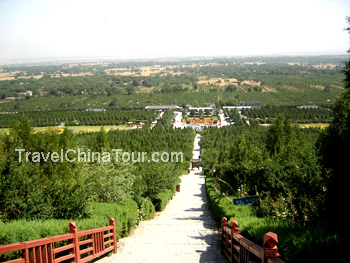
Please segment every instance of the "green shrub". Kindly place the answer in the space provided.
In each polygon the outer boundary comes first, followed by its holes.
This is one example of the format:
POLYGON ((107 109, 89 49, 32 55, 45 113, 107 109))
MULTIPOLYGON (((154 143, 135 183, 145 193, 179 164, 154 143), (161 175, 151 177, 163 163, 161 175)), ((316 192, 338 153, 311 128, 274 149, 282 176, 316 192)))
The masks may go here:
POLYGON ((155 208, 152 202, 148 199, 143 198, 141 201, 141 204, 139 210, 139 221, 146 220, 148 220, 154 218, 155 212, 155 208))
MULTIPOLYGON (((10 222, 6 223, 0 222, 0 245, 10 244, 20 242, 38 239, 53 236, 64 234, 68 233, 68 225, 69 221, 67 220, 51 219, 53 220, 45 220, 27 221, 22 219, 20 220, 14 220, 10 222)), ((17 258, 21 255, 20 251, 15 251, 10 253, 0 254, 0 260, 1 262, 17 258)))
POLYGON ((109 224, 109 218, 114 217, 116 225, 116 230, 118 238, 127 236, 132 228, 138 223, 138 219, 139 215, 138 211, 138 207, 135 201, 127 198, 123 200, 117 204, 109 203, 96 203, 92 204, 92 218, 77 220, 78 228, 80 230, 91 229, 106 226, 109 224))
POLYGON ((160 211, 164 210, 164 209, 168 202, 172 197, 173 196, 173 192, 170 190, 166 190, 166 191, 156 194, 153 200, 153 203, 155 207, 156 211, 160 211))
POLYGON ((173 196, 176 191, 176 187, 181 181, 182 180, 178 177, 176 177, 170 188, 164 191, 157 193, 152 200, 156 211, 160 211, 164 210, 165 207, 169 201, 173 196))
POLYGON ((331 234, 323 228, 319 227, 309 228, 311 227, 302 227, 298 225, 289 223, 284 220, 279 220, 268 218, 263 218, 257 221, 249 223, 243 230, 240 227, 241 234, 262 247, 263 235, 270 231, 278 234, 278 252, 282 255, 282 259, 288 262, 339 262, 334 258, 338 256, 333 253, 324 253, 324 251, 335 251, 339 245, 339 237, 331 234))
MULTIPOLYGON (((119 204, 122 209, 122 215, 120 218, 122 222, 122 228, 120 232, 121 236, 127 236, 132 228, 138 223, 138 219, 139 215, 137 203, 134 200, 130 199, 123 199, 119 204)), ((118 220, 118 217, 115 219, 118 220)))
POLYGON ((216 190, 213 184, 213 178, 211 177, 206 177, 206 192, 210 208, 212 215, 216 221, 221 222, 222 217, 226 217, 229 218, 234 217, 235 213, 234 212, 234 207, 232 199, 228 197, 220 195, 216 190))
MULTIPOLYGON (((138 222, 139 213, 138 212, 138 207, 135 201, 128 199, 123 199, 119 204, 103 203, 95 203, 91 205, 92 215, 90 218, 74 220, 77 224, 79 231, 103 227, 109 225, 109 220, 111 217, 115 218, 116 224, 116 230, 118 238, 126 236, 130 231, 138 222)), ((69 224, 70 220, 53 219, 29 221, 21 219, 22 220, 13 220, 9 222, 0 222, 0 245, 33 240, 53 236, 61 235, 67 233, 69 229, 69 224)))
POLYGON ((82 163, 64 161, 60 160, 52 161, 49 157, 49 153, 58 153, 62 150, 69 149, 76 149, 72 131, 65 129, 63 133, 58 135, 53 132, 43 134, 37 133, 35 135, 28 119, 15 124, 9 133, 0 135, 0 154, 2 158, 0 162, 0 191, 1 195, 0 204, 0 220, 6 221, 9 220, 22 219, 33 220, 54 218, 58 219, 81 218, 90 216, 87 207, 90 201, 90 196, 91 190, 89 177, 83 173, 82 167, 82 163), (48 157, 45 162, 43 157, 39 159, 40 154, 48 157), (21 158, 16 150, 22 149, 21 158), (32 153, 26 158, 24 152, 32 153))
POLYGON ((263 236, 268 232, 275 232, 278 236, 278 250, 282 257, 286 262, 333 262, 332 257, 337 256, 331 253, 328 257, 323 251, 330 250, 335 250, 339 245, 339 237, 331 234, 321 227, 314 228, 308 227, 303 227, 299 225, 291 223, 285 220, 268 217, 260 218, 255 216, 251 206, 238 205, 238 206, 233 205, 232 199, 221 195, 216 191, 213 185, 213 177, 206 177, 206 188, 207 196, 211 211, 214 218, 219 224, 224 216, 228 218, 228 226, 232 220, 237 220, 239 224, 239 230, 243 236, 260 246, 263 246, 263 236))

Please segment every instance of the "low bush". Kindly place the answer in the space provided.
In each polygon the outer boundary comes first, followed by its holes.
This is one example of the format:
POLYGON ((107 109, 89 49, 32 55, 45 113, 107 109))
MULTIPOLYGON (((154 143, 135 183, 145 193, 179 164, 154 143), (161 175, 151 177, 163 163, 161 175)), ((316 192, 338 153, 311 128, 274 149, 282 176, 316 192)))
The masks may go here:
POLYGON ((221 222, 222 217, 226 217, 229 218, 234 217, 235 213, 234 212, 234 206, 231 198, 230 197, 224 196, 218 193, 213 183, 213 178, 211 177, 206 177, 206 192, 211 212, 213 217, 216 221, 221 222))
POLYGON ((143 198, 141 201, 141 204, 139 210, 139 221, 146 220, 148 220, 154 218, 155 212, 155 208, 152 202, 148 199, 143 198))
POLYGON ((173 196, 176 191, 176 187, 181 181, 182 180, 178 177, 177 177, 170 189, 168 189, 159 193, 155 195, 153 199, 153 203, 155 207, 156 211, 160 211, 164 210, 165 207, 169 201, 173 196))
POLYGON ((329 252, 330 255, 325 255, 324 251, 335 251, 339 245, 339 237, 331 234, 323 228, 319 227, 314 228, 308 227, 303 227, 299 225, 288 222, 289 221, 268 217, 262 218, 255 216, 251 206, 238 205, 234 205, 231 197, 221 195, 215 188, 212 177, 206 177, 206 188, 207 196, 211 212, 215 220, 220 224, 222 217, 228 217, 228 226, 232 220, 237 220, 239 224, 239 231, 243 236, 260 246, 263 246, 263 236, 268 232, 273 232, 278 234, 278 250, 281 255, 283 260, 287 262, 335 262, 334 257, 339 256, 329 252))
MULTIPOLYGON (((107 203, 93 203, 91 206, 92 216, 89 218, 75 220, 79 231, 103 227, 109 225, 109 218, 115 217, 117 237, 119 238, 127 236, 132 228, 138 223, 139 215, 138 207, 135 201, 131 199, 125 199, 117 204, 107 203)), ((72 220, 58 219, 53 219, 29 221, 23 219, 19 220, 14 220, 5 223, 0 221, 0 244, 2 245, 38 239, 65 234, 69 232, 69 222, 72 220)), ((0 261, 13 259, 16 253, 0 254, 0 261)), ((148 200, 147 204, 148 210, 153 210, 150 207, 150 201, 148 200)))
POLYGON ((139 213, 137 204, 134 200, 130 199, 123 199, 118 205, 123 209, 119 210, 121 211, 121 213, 117 213, 115 218, 116 220, 116 228, 119 233, 118 238, 120 234, 122 236, 127 236, 132 228, 138 223, 139 213), (118 223, 118 219, 120 220, 121 224, 119 225, 118 223), (121 225, 120 229, 119 227, 121 225))
POLYGON ((342 262, 336 259, 340 253, 323 253, 326 251, 336 251, 339 247, 339 236, 330 234, 325 228, 319 227, 305 227, 285 221, 268 218, 262 218, 254 222, 250 222, 241 232, 241 234, 255 243, 262 246, 262 237, 268 232, 273 232, 278 234, 278 250, 281 255, 283 260, 287 262, 311 262, 342 262))
POLYGON ((154 200, 153 198, 153 203, 155 207, 156 211, 160 211, 164 210, 164 209, 168 202, 172 197, 173 196, 173 192, 171 190, 168 190, 161 192, 155 195, 154 200))
POLYGON ((20 220, 14 220, 10 222, 6 223, 0 222, 0 244, 2 245, 20 242, 38 239, 46 237, 59 235, 68 233, 68 228, 69 220, 51 219, 47 220, 43 220, 27 221, 22 219, 20 220))

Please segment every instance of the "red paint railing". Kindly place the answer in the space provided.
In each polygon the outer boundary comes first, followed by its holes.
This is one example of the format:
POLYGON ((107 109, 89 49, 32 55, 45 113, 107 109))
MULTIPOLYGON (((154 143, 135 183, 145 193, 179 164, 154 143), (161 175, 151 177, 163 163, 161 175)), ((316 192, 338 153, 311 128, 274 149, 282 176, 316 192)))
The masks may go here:
POLYGON ((114 218, 111 218, 109 226, 101 228, 78 232, 77 225, 74 221, 69 223, 69 233, 62 235, 30 241, 21 242, 7 245, 0 246, 0 254, 16 251, 20 251, 22 256, 16 259, 4 262, 11 263, 57 263, 68 260, 71 262, 82 263, 90 261, 112 251, 117 254, 117 238, 114 218))
POLYGON ((270 232, 264 235, 264 239, 263 248, 257 245, 240 235, 238 229, 238 222, 233 220, 231 223, 231 227, 227 227, 227 218, 223 216, 222 221, 222 251, 226 256, 231 263, 235 262, 244 263, 252 262, 271 263, 285 263, 278 257, 280 256, 277 252, 277 245, 278 241, 277 234, 270 232))

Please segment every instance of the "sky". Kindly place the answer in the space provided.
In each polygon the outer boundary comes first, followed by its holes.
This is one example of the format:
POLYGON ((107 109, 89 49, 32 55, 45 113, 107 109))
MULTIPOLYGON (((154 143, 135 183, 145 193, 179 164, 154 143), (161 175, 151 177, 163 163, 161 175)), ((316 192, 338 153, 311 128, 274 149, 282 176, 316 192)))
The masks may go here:
POLYGON ((119 59, 137 58, 219 56, 289 55, 345 54, 349 47, 349 34, 344 30, 348 25, 345 18, 350 15, 350 0, 188 0, 15 0, 0 0, 0 64, 23 60, 42 59, 95 58, 99 57, 119 59))

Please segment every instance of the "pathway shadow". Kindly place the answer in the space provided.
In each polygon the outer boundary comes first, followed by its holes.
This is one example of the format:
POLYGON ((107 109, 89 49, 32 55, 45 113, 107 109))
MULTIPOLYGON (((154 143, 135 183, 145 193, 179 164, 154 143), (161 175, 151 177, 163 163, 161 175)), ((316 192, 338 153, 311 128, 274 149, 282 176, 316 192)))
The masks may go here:
POLYGON ((219 263, 227 263, 228 261, 225 256, 225 255, 221 254, 220 233, 215 233, 217 234, 210 234, 202 236, 190 236, 193 238, 198 240, 202 240, 208 245, 206 249, 204 250, 196 250, 197 253, 200 253, 200 258, 199 262, 206 263, 212 262, 219 263))
POLYGON ((203 227, 210 232, 214 232, 211 234, 202 235, 194 236, 190 237, 197 240, 202 240, 209 246, 204 250, 196 250, 197 253, 200 253, 200 261, 198 262, 205 263, 227 263, 228 261, 225 256, 226 255, 221 254, 221 236, 219 232, 219 228, 218 227, 220 224, 214 220, 209 209, 209 206, 207 202, 207 198, 206 193, 205 184, 203 184, 200 189, 202 193, 193 195, 196 196, 201 197, 203 203, 200 208, 189 208, 183 211, 190 212, 204 212, 198 216, 192 217, 191 216, 192 220, 199 220, 203 222, 203 227))

